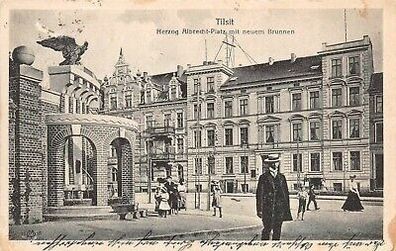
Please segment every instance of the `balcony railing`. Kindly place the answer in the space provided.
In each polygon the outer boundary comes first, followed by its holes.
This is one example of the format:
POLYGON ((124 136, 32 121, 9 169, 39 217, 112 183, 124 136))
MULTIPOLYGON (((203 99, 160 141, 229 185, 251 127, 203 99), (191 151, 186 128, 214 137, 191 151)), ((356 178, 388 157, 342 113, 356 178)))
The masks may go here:
POLYGON ((150 153, 150 157, 153 159, 164 160, 175 159, 175 148, 173 147, 169 147, 166 151, 156 150, 150 153))

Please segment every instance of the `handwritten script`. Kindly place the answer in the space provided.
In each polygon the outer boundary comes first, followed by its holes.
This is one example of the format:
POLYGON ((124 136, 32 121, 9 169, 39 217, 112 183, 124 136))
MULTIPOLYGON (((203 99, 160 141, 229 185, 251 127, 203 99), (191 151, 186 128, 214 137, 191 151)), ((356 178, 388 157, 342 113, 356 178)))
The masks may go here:
POLYGON ((106 250, 119 249, 123 247, 128 247, 128 249, 132 249, 140 247, 155 247, 171 249, 182 251, 195 247, 202 247, 210 250, 227 249, 239 250, 244 247, 254 247, 265 248, 273 250, 315 250, 315 247, 319 247, 324 248, 329 251, 342 250, 352 250, 356 248, 362 248, 375 251, 380 247, 385 245, 384 240, 374 240, 370 241, 356 240, 356 235, 345 241, 314 241, 306 240, 307 237, 299 236, 294 240, 264 241, 260 241, 259 235, 255 235, 251 239, 246 241, 220 240, 220 233, 214 233, 213 237, 206 239, 199 240, 177 239, 181 237, 174 235, 167 239, 157 240, 152 231, 148 231, 142 238, 135 240, 128 240, 124 234, 112 240, 94 240, 95 232, 93 232, 85 238, 80 240, 68 240, 66 234, 59 234, 54 240, 31 240, 32 244, 42 247, 43 251, 55 250, 62 248, 70 248, 72 251, 74 247, 87 247, 91 248, 98 247, 106 247, 106 250))

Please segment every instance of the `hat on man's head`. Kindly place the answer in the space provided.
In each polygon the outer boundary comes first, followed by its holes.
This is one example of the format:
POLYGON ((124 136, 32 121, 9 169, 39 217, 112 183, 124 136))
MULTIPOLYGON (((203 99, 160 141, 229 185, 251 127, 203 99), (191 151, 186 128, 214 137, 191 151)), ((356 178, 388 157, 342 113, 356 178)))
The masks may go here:
POLYGON ((351 174, 350 179, 355 179, 356 177, 356 175, 352 175, 351 174))
POLYGON ((269 155, 268 155, 266 159, 265 158, 264 162, 271 163, 279 162, 279 155, 277 154, 271 154, 269 155))

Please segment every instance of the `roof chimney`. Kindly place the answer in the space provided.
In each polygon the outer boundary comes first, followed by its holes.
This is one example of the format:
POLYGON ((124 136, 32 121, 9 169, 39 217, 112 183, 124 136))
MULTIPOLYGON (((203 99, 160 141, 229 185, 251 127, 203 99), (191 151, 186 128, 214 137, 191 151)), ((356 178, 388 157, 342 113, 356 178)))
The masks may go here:
POLYGON ((176 76, 179 77, 181 77, 183 73, 183 66, 179 65, 177 65, 177 72, 176 76))
POLYGON ((191 64, 187 64, 187 69, 191 68, 191 64))
POLYGON ((291 53, 291 63, 294 63, 296 60, 296 54, 295 53, 291 53))
POLYGON ((269 60, 269 65, 273 65, 274 61, 275 60, 271 57, 270 56, 268 62, 269 60))

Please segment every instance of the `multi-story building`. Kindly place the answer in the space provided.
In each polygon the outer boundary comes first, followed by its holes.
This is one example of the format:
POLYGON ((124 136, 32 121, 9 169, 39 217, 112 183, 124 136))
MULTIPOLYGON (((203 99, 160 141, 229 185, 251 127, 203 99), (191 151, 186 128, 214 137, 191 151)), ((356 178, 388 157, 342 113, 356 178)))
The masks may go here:
POLYGON ((384 183, 384 176, 383 178, 384 170, 383 141, 383 73, 374 73, 372 76, 369 91, 370 98, 369 102, 370 106, 370 143, 371 161, 370 163, 372 167, 371 172, 371 180, 372 178, 371 188, 374 190, 382 190, 384 183))
POLYGON ((328 45, 324 43, 321 51, 316 55, 298 58, 293 52, 288 60, 274 61, 271 57, 267 63, 230 68, 221 61, 209 62, 194 66, 188 65, 185 71, 179 65, 177 71, 163 74, 150 76, 146 73, 132 76, 121 54, 113 76, 105 79, 102 84, 104 108, 103 113, 133 118, 141 123, 142 132, 141 139, 146 142, 146 147, 140 147, 140 159, 135 161, 142 177, 139 186, 145 189, 148 175, 152 180, 161 175, 186 178, 189 191, 206 190, 210 179, 220 180, 225 192, 255 191, 258 178, 266 167, 263 161, 269 154, 278 153, 281 159, 281 170, 286 176, 290 189, 295 189, 300 181, 305 180, 318 187, 325 184, 329 190, 342 191, 348 187, 349 176, 355 174, 361 190, 370 190, 370 179, 381 174, 373 175, 372 162, 379 163, 380 154, 371 155, 369 150, 380 149, 370 145, 375 142, 370 139, 369 87, 374 69, 371 43, 368 35, 359 40, 328 45), (147 171, 156 148, 168 153, 151 173, 147 171), (173 157, 171 147, 180 150, 181 155, 173 157), (131 106, 127 106, 127 94, 132 96, 131 106), (168 172, 154 174, 156 169, 168 172))

